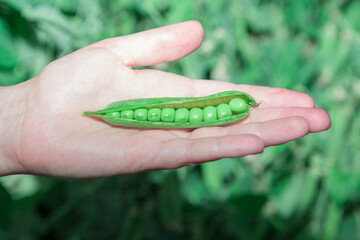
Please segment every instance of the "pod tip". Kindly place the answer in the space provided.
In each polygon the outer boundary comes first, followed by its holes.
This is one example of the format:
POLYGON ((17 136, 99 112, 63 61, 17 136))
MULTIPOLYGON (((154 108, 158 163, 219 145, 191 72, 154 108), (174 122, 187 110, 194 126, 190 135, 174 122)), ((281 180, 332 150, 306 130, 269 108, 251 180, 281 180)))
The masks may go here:
POLYGON ((89 111, 86 111, 82 113, 82 116, 86 116, 93 115, 93 112, 89 111))

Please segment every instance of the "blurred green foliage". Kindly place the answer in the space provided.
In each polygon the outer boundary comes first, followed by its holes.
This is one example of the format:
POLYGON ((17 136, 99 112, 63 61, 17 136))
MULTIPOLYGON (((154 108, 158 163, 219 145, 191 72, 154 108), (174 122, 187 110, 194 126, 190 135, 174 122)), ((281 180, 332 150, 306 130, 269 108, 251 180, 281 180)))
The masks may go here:
POLYGON ((277 1, 261 0, 186 0, 180 1, 142 0, 0 0, 0 86, 14 85, 37 75, 46 64, 77 49, 104 38, 119 36, 190 19, 200 20, 205 29, 205 41, 198 51, 179 61, 153 67, 195 78, 207 78, 248 84, 287 88, 308 93, 314 98, 318 106, 329 111, 334 125, 328 132, 310 135, 302 139, 280 146, 268 148, 263 154, 237 159, 228 159, 173 171, 159 171, 93 180, 63 180, 30 176, 9 176, 0 179, 0 239, 72 239, 197 239, 302 239, 360 239, 360 150, 359 146, 360 118, 359 114, 360 78, 360 2, 348 0, 281 0, 277 1))

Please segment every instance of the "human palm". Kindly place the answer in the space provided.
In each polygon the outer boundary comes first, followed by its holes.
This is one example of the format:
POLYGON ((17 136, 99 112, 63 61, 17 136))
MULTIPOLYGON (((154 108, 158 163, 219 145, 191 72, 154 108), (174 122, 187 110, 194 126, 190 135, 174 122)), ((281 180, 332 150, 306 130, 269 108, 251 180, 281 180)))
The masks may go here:
POLYGON ((201 26, 196 22, 190 21, 123 37, 108 39, 83 48, 48 65, 39 75, 26 83, 26 96, 25 112, 14 149, 19 167, 17 171, 26 173, 74 178, 106 176, 131 173, 156 169, 171 169, 191 164, 195 164, 227 157, 239 157, 262 152, 264 147, 281 144, 304 136, 310 132, 325 131, 330 125, 330 119, 325 111, 315 108, 312 98, 305 94, 284 89, 245 85, 237 85, 218 81, 198 80, 156 70, 146 69, 133 69, 134 66, 146 66, 179 59, 193 51, 201 44, 203 33, 201 26), (144 129, 113 127, 100 120, 82 116, 83 111, 100 109, 112 102, 134 98, 163 97, 194 97, 203 96, 227 90, 238 90, 248 93, 261 103, 259 107, 253 109, 249 117, 243 120, 226 126, 191 129, 144 129))

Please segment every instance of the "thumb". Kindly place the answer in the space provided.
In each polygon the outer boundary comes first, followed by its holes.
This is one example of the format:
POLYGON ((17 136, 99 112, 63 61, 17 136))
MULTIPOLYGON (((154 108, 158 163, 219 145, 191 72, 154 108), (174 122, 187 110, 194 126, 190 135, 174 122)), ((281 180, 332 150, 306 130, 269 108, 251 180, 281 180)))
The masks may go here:
POLYGON ((136 66, 144 66, 158 64, 164 62, 175 61, 189 54, 197 49, 201 45, 203 38, 203 29, 200 23, 196 21, 188 21, 154 29, 125 36, 112 38, 101 41, 94 44, 91 46, 103 47, 116 54, 123 63, 131 67, 136 66))

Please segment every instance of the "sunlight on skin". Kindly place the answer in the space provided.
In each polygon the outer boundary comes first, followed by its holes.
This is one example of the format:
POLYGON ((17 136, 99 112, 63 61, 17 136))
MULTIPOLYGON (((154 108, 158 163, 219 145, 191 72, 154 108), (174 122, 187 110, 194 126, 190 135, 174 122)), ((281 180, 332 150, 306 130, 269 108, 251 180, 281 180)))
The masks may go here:
POLYGON ((22 173, 71 178, 102 177, 158 169, 170 169, 192 164, 197 164, 226 157, 239 157, 263 152, 264 147, 281 144, 300 138, 311 132, 318 132, 326 130, 330 127, 330 118, 324 110, 314 108, 314 100, 308 95, 290 90, 248 85, 237 85, 225 82, 193 79, 157 70, 133 70, 132 67, 152 65, 177 60, 196 50, 203 40, 203 28, 197 21, 189 21, 122 37, 107 39, 84 48, 51 63, 35 78, 13 87, 0 88, 3 93, 14 96, 8 100, 1 99, 0 105, 13 106, 14 116, 5 118, 4 107, 1 108, 0 118, 4 124, 0 129, 2 135, 1 144, 0 175, 22 173), (83 111, 100 109, 112 102, 128 99, 150 97, 199 97, 227 90, 237 90, 250 93, 261 105, 253 110, 250 116, 242 121, 222 127, 202 128, 193 130, 175 129, 171 130, 126 128, 114 127, 93 118, 80 116, 83 111))

